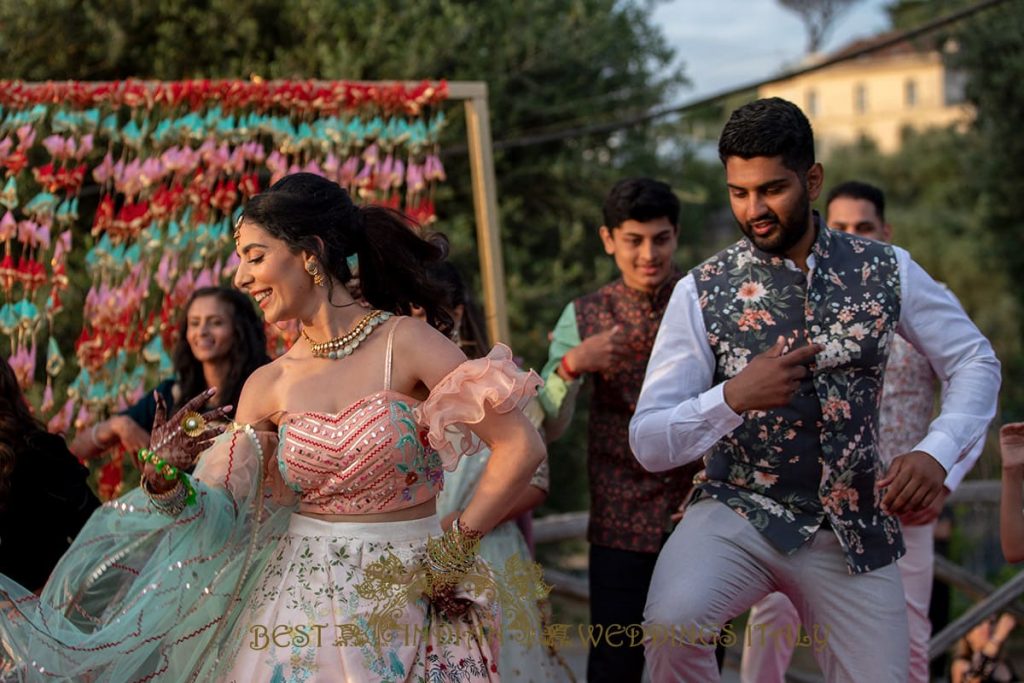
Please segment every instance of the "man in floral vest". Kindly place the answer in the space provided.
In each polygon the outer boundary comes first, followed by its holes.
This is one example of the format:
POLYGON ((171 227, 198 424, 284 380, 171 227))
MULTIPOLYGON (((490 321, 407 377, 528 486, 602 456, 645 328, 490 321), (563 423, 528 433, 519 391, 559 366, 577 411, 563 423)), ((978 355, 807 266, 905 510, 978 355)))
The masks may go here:
MULTIPOLYGON (((732 207, 744 238, 691 271, 675 288, 656 340, 630 433, 631 448, 642 465, 653 472, 675 468, 705 456, 706 478, 658 558, 645 610, 646 657, 654 681, 719 681, 713 648, 722 625, 773 591, 781 591, 795 604, 828 681, 905 682, 908 674, 908 625, 897 560, 905 552, 897 516, 929 507, 940 493, 947 473, 983 436, 995 410, 1001 368, 989 345, 953 297, 899 248, 828 229, 810 207, 821 191, 825 171, 814 159, 813 134, 805 115, 791 102, 775 98, 755 101, 733 112, 718 142, 732 207), (919 350, 948 384, 940 412, 923 439, 884 468, 878 453, 878 414, 884 372, 892 339, 897 332, 919 350)), ((739 633, 727 628, 721 638, 780 638, 769 629, 739 633)))
POLYGON ((630 178, 617 182, 605 199, 600 234, 606 252, 613 257, 622 277, 567 304, 553 332, 548 362, 542 372, 546 382, 539 397, 547 415, 545 428, 550 440, 559 437, 571 418, 578 390, 585 376, 593 384, 589 412, 587 461, 590 499, 589 542, 590 621, 593 632, 587 667, 588 681, 640 682, 645 661, 639 635, 648 586, 660 549, 673 525, 671 518, 689 489, 694 469, 688 468, 654 474, 643 469, 633 457, 628 445, 628 426, 638 398, 650 352, 672 290, 682 275, 673 262, 678 233, 679 201, 667 184, 649 178, 630 178))
MULTIPOLYGON (((931 631, 929 612, 933 575, 935 525, 946 499, 975 463, 983 450, 984 440, 980 438, 973 449, 949 471, 939 494, 930 506, 899 516, 906 553, 897 562, 905 592, 910 640, 910 683, 927 683, 930 677, 928 648, 931 631)), ((884 466, 900 454, 911 451, 928 433, 939 381, 928 360, 898 334, 891 343, 879 416, 878 451, 884 466)), ((871 239, 890 242, 893 230, 885 218, 885 196, 879 188, 863 182, 849 181, 833 187, 826 201, 826 223, 833 229, 871 239)), ((783 683, 792 653, 794 640, 761 644, 756 637, 744 641, 741 677, 744 682, 783 683)), ((765 597, 751 610, 749 623, 779 632, 797 633, 800 627, 800 616, 785 594, 776 592, 765 597)))

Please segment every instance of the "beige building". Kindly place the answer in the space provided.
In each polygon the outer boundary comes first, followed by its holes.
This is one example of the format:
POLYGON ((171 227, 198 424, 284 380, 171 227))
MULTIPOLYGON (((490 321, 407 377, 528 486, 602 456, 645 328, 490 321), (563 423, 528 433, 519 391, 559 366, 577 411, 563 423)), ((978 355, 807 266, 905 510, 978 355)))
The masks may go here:
MULTIPOLYGON (((899 149, 902 131, 908 127, 919 130, 969 122, 972 110, 964 102, 964 82, 961 74, 947 67, 943 53, 936 50, 927 51, 905 41, 877 51, 797 76, 772 82, 759 88, 758 97, 780 97, 798 104, 810 119, 819 146, 824 153, 837 145, 851 143, 862 137, 872 138, 884 153, 899 149)), ((824 60, 858 51, 885 40, 888 36, 879 37, 854 43, 836 53, 825 56, 824 60)), ((947 54, 957 49, 951 40, 944 49, 947 54)))

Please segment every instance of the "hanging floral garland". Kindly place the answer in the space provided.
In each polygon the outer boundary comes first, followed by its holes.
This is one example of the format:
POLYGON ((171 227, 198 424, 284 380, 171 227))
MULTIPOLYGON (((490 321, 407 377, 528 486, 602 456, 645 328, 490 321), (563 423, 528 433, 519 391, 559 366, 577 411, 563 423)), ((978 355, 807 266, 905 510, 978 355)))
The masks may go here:
MULTIPOLYGON (((231 276, 238 261, 230 245, 232 218, 246 199, 290 172, 307 171, 335 180, 360 200, 400 208, 422 224, 434 221, 434 190, 446 177, 437 152, 447 91, 445 82, 413 85, 346 82, 213 81, 147 82, 132 80, 102 83, 26 83, 0 80, 0 243, 0 333, 10 339, 8 359, 26 392, 36 383, 39 341, 46 339, 45 385, 35 407, 53 432, 81 429, 139 399, 152 368, 165 377, 172 371, 169 355, 181 306, 195 288, 219 283, 231 276), (54 395, 54 382, 64 369, 66 346, 51 333, 68 285, 67 256, 83 243, 90 245, 84 259, 91 284, 84 301, 82 330, 73 347, 78 372, 61 401, 54 395), (99 196, 93 216, 79 215, 80 200, 99 196)), ((272 355, 294 342, 294 329, 271 334, 272 355)), ((114 493, 121 476, 119 460, 100 482, 114 493)))

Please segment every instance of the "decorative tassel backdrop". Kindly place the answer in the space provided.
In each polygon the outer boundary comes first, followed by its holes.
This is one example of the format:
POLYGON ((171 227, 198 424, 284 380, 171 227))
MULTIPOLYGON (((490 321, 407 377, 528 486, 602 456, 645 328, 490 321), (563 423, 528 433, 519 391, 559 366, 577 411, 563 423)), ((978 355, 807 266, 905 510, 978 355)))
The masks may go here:
MULTIPOLYGON (((182 305, 194 288, 226 282, 238 264, 232 241, 232 219, 246 199, 290 172, 307 171, 336 180, 359 200, 400 208, 422 224, 434 221, 434 189, 446 177, 437 150, 448 86, 443 82, 415 85, 345 82, 210 81, 148 82, 130 80, 105 83, 72 82, 32 84, 0 80, 0 244, 0 333, 11 341, 8 359, 26 392, 37 383, 46 382, 34 409, 54 433, 82 429, 139 399, 150 376, 169 376, 176 321, 182 305), (67 259, 72 249, 88 249, 84 257, 91 284, 85 298, 81 332, 75 341, 53 338, 53 318, 62 312, 61 295, 68 288, 67 259), (78 372, 63 396, 55 396, 54 385, 72 349, 78 372), (98 204, 92 217, 78 214, 82 193, 98 193, 98 204), (38 351, 46 343, 45 377, 37 369, 38 351)), ((118 493, 122 462, 118 454, 98 477, 104 499, 118 493)), ((272 357, 294 342, 295 330, 268 329, 272 357)))

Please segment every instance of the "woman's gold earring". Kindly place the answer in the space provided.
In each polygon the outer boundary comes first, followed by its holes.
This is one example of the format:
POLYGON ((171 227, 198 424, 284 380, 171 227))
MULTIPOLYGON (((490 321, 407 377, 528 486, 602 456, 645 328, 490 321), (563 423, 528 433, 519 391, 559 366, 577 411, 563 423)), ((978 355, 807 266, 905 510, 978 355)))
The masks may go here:
POLYGON ((324 286, 325 282, 325 276, 322 274, 314 261, 307 261, 305 264, 305 271, 311 275, 316 286, 324 286))

